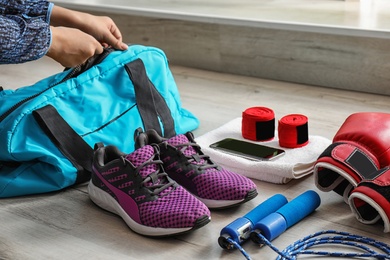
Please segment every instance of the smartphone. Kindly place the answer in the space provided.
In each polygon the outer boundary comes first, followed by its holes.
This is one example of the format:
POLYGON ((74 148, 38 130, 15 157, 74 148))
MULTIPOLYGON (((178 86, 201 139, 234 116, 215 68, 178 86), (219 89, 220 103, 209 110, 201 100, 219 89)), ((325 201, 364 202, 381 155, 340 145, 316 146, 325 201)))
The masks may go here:
POLYGON ((248 142, 247 141, 230 138, 225 139, 221 140, 210 145, 211 148, 220 150, 227 153, 245 158, 252 160, 272 160, 280 157, 286 153, 283 149, 271 147, 259 144, 248 142))

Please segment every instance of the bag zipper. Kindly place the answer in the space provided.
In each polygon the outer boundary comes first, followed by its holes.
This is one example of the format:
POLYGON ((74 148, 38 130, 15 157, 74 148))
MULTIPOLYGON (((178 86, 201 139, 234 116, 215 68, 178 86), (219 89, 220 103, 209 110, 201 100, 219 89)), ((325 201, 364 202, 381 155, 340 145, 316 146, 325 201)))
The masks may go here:
POLYGON ((20 101, 15 104, 4 113, 0 116, 0 122, 1 122, 10 114, 19 107, 30 100, 34 99, 48 90, 58 85, 71 78, 75 73, 81 66, 77 66, 67 75, 60 81, 58 83, 54 84, 43 90, 20 101))
POLYGON ((39 96, 48 90, 72 78, 77 76, 86 70, 94 65, 98 64, 104 60, 114 49, 110 48, 106 48, 101 55, 98 56, 93 59, 93 62, 88 62, 88 60, 85 64, 79 65, 71 69, 71 71, 60 81, 39 92, 24 99, 16 103, 0 116, 0 123, 9 115, 15 110, 27 102, 39 96), (87 68, 82 68, 85 67, 87 68))

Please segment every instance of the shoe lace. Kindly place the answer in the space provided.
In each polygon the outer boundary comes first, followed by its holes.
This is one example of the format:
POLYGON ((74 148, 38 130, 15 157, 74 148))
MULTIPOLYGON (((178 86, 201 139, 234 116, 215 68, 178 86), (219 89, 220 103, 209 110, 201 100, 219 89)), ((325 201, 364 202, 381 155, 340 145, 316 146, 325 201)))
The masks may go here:
POLYGON ((191 142, 186 142, 188 143, 183 143, 175 145, 174 146, 178 149, 184 154, 187 159, 187 165, 190 164, 197 164, 200 170, 215 169, 219 169, 219 166, 212 161, 209 156, 202 153, 201 151, 201 147, 197 143, 191 142))
MULTIPOLYGON (((175 185, 176 183, 168 178, 168 174, 163 171, 161 171, 162 168, 160 167, 163 163, 159 158, 155 160, 156 154, 154 156, 144 162, 136 168, 135 173, 137 175, 143 176, 139 172, 144 168, 149 166, 150 165, 156 165, 156 170, 151 173, 150 173, 145 177, 143 177, 143 181, 141 183, 143 186, 151 191, 153 195, 158 195, 163 191, 175 185)), ((127 163, 132 164, 129 160, 124 157, 122 157, 125 165, 127 163)))

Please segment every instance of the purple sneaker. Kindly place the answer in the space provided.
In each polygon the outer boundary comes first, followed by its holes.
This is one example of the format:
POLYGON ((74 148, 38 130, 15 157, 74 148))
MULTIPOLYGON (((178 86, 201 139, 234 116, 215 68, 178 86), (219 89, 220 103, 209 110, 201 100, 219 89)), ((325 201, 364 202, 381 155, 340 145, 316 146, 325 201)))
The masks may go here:
POLYGON ((164 164, 164 168, 170 177, 190 192, 210 208, 219 209, 234 206, 250 200, 258 195, 256 186, 250 179, 246 177, 227 170, 217 165, 206 155, 202 152, 200 147, 194 140, 192 133, 188 132, 187 134, 175 136, 169 139, 165 139, 161 137, 153 130, 149 130, 138 134, 136 141, 136 146, 141 147, 146 144, 141 142, 152 143, 157 143, 160 148, 160 157, 164 164))
POLYGON ((199 228, 210 222, 210 211, 204 204, 167 176, 163 169, 161 160, 159 158, 158 145, 147 145, 127 155, 121 152, 114 146, 95 145, 95 150, 92 171, 92 177, 88 187, 89 196, 93 202, 104 209, 120 216, 132 230, 140 234, 150 236, 168 236, 182 233, 199 228))

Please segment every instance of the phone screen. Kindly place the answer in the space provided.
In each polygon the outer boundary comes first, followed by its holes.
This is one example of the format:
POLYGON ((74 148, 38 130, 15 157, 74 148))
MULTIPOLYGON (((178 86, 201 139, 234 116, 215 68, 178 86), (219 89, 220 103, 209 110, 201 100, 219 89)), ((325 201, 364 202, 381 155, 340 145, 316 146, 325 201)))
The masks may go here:
POLYGON ((272 160, 282 155, 286 152, 281 149, 253 143, 248 142, 241 140, 231 138, 227 138, 210 145, 211 148, 218 149, 222 151, 249 159, 254 160, 272 160))

